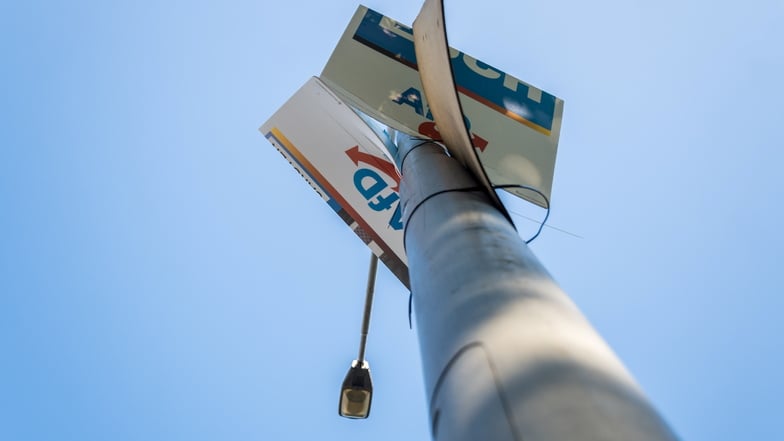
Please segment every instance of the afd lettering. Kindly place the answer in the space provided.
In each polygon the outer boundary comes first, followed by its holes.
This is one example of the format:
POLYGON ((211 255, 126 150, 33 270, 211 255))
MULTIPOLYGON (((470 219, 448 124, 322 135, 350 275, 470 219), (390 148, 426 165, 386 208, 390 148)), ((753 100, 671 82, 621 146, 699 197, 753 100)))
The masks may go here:
MULTIPOLYGON (((459 91, 505 115, 541 132, 549 135, 552 128, 555 111, 556 97, 539 89, 533 87, 506 73, 457 50, 450 48, 450 55, 456 84, 459 91)), ((367 10, 353 37, 357 41, 403 64, 415 69, 417 65, 413 39, 413 29, 372 10, 367 10)))
MULTIPOLYGON (((418 114, 430 120, 419 125, 418 132, 436 141, 443 141, 433 120, 434 119, 428 106, 426 113, 422 99, 422 95, 420 91, 414 87, 410 87, 398 96, 391 100, 400 105, 409 105, 418 114)), ((488 145, 488 141, 474 133, 470 132, 471 126, 470 120, 464 116, 464 120, 466 127, 469 131, 473 145, 478 149, 483 152, 488 145)))
POLYGON ((375 211, 380 212, 393 209, 388 224, 393 230, 402 230, 403 226, 398 194, 400 178, 393 164, 382 158, 360 151, 358 145, 346 150, 346 154, 358 168, 354 173, 353 180, 356 189, 368 203, 368 207, 375 211), (380 175, 378 171, 380 171, 395 182, 395 186, 391 187, 385 178, 380 175), (359 163, 372 166, 374 168, 359 167, 359 163))

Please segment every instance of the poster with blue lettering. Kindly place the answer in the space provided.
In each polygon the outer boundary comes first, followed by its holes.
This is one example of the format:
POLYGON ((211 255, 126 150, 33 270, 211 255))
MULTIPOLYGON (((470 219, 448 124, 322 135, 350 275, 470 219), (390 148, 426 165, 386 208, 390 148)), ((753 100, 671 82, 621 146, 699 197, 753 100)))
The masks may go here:
MULTIPOLYGON (((536 188, 550 199, 564 101, 456 49, 450 48, 450 56, 459 97, 469 131, 483 167, 493 185, 518 185, 536 188)), ((343 99, 384 124, 404 132, 441 140, 428 105, 419 76, 414 46, 413 29, 364 6, 360 5, 321 74, 323 82, 343 99)), ((511 188, 507 191, 543 207, 547 204, 540 196, 528 190, 511 188)))
POLYGON ((317 78, 312 78, 258 129, 309 184, 404 285, 408 287, 408 270, 403 243, 403 229, 399 193, 400 176, 395 166, 385 154, 384 142, 370 126, 317 78))

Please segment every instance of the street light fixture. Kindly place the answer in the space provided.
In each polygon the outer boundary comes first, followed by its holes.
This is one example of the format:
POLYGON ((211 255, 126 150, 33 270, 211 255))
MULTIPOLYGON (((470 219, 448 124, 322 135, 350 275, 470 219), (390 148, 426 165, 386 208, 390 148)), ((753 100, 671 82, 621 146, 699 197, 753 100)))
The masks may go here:
POLYGON ((371 256, 362 326, 358 359, 353 361, 342 384, 339 403, 339 416, 355 419, 363 419, 368 417, 372 399, 372 384, 368 362, 364 358, 365 348, 367 340, 377 267, 378 257, 371 252, 371 256))
POLYGON ((361 419, 368 418, 372 399, 372 384, 368 361, 363 361, 360 366, 359 360, 354 360, 342 384, 339 405, 339 414, 344 417, 348 418, 361 419))

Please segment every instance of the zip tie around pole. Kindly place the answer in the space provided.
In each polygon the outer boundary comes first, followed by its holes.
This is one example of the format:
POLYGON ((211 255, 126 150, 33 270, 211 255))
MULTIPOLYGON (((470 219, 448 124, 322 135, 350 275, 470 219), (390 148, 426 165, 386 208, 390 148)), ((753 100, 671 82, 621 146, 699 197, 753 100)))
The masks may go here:
POLYGON ((528 186, 520 184, 508 184, 504 185, 497 185, 492 187, 495 189, 519 188, 532 191, 536 193, 544 199, 546 206, 546 213, 544 218, 540 224, 538 230, 532 237, 525 241, 526 244, 530 244, 534 240, 540 235, 549 217, 551 208, 549 199, 539 190, 533 187, 528 186))

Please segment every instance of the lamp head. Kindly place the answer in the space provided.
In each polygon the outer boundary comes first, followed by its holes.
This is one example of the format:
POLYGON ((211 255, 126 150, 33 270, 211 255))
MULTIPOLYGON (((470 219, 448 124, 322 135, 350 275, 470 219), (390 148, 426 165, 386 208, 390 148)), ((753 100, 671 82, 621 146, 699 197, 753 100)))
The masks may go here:
POLYGON ((369 364, 365 360, 360 367, 357 360, 354 360, 342 384, 339 405, 339 415, 348 418, 363 419, 368 417, 370 410, 372 395, 372 384, 370 375, 369 364))

